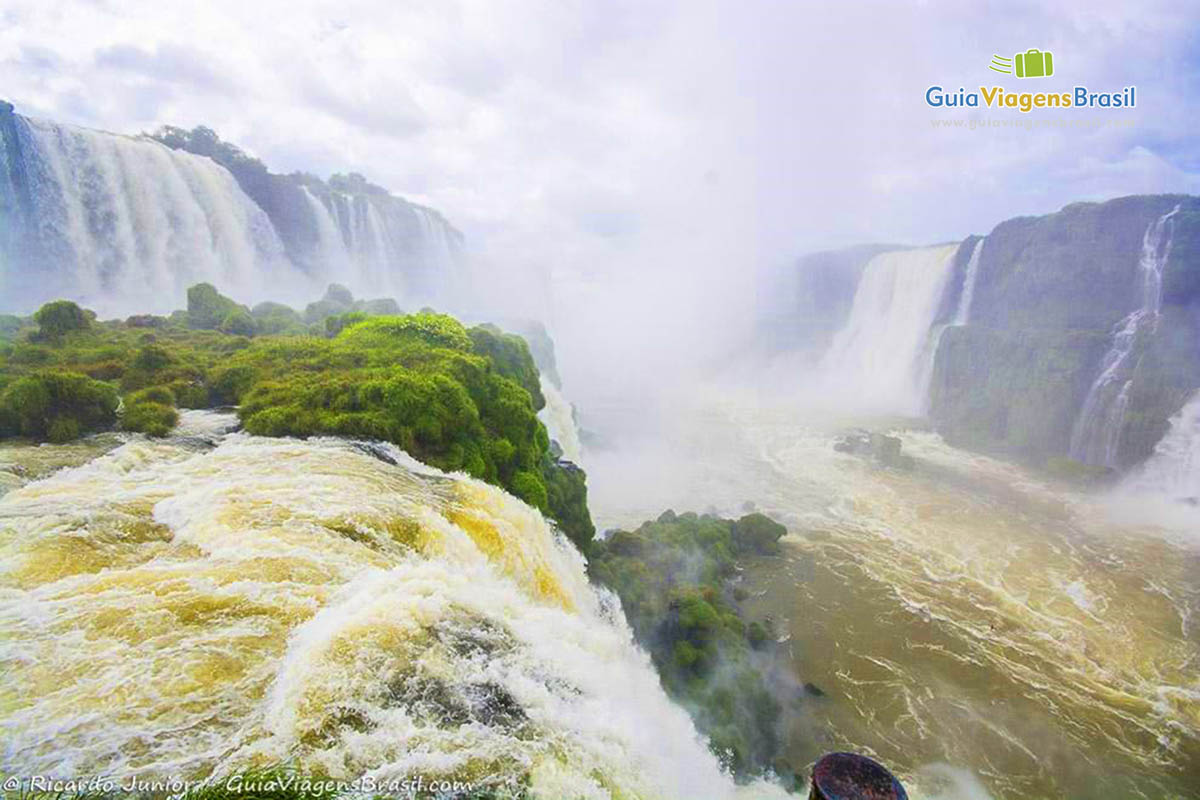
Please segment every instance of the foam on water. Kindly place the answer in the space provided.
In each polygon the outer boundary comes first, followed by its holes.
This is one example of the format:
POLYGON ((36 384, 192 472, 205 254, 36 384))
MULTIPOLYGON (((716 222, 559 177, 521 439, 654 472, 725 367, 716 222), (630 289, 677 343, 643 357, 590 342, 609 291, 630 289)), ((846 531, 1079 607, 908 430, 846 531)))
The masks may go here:
POLYGON ((395 448, 375 445, 387 460, 349 442, 274 440, 231 434, 201 453, 177 440, 133 440, 96 459, 14 489, 0 500, 0 666, 7 678, 0 690, 1 770, 68 776, 118 774, 195 776, 293 760, 337 777, 425 775, 486 783, 527 780, 536 797, 637 798, 772 796, 782 793, 764 784, 740 791, 722 771, 683 710, 669 703, 645 654, 637 649, 614 600, 588 584, 581 557, 536 511, 490 485, 422 466, 395 448))

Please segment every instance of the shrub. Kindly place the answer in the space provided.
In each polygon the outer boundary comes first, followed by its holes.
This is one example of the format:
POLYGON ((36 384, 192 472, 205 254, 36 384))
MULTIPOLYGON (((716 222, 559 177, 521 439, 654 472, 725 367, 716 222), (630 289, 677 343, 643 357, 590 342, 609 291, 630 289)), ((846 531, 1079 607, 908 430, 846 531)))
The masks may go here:
POLYGON ((231 299, 220 294, 215 287, 207 283, 199 283, 187 289, 187 325, 194 329, 217 330, 231 313, 239 310, 249 312, 245 307, 237 304, 231 299))
POLYGON ((128 431, 144 433, 151 436, 158 437, 166 436, 178 422, 178 413, 173 407, 157 402, 146 401, 126 405, 122 417, 122 428, 128 431))
POLYGON ((178 422, 178 414, 175 408, 176 399, 174 393, 166 386, 155 386, 134 392, 126 397, 121 422, 122 428, 128 431, 141 432, 151 436, 159 437, 167 435, 178 422))
POLYGON ((17 380, 5 388, 0 398, 0 407, 4 408, 8 428, 18 434, 38 440, 64 441, 75 438, 85 433, 109 427, 115 422, 118 400, 115 390, 109 385, 76 373, 64 372, 40 372, 17 380))
POLYGON ((217 329, 222 332, 234 335, 245 336, 253 336, 256 332, 256 324, 254 319, 246 309, 239 307, 230 310, 224 317, 217 329))
POLYGON ((44 304, 33 316, 39 327, 39 337, 47 339, 57 338, 67 333, 87 329, 90 325, 90 319, 82 308, 75 303, 67 300, 58 300, 44 304))
POLYGON ((326 335, 331 337, 335 336, 345 328, 351 325, 367 319, 368 315, 361 311, 353 311, 326 317, 325 320, 325 327, 326 335))

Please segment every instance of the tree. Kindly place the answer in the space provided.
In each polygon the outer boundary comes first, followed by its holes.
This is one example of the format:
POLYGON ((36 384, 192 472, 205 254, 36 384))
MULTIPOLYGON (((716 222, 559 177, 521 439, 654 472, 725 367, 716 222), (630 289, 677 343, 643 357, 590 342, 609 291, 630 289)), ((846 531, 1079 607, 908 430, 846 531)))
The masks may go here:
POLYGON ((90 325, 89 317, 83 309, 75 303, 67 300, 57 300, 43 305, 34 315, 34 319, 39 325, 39 337, 44 338, 56 338, 69 332, 87 329, 90 325))

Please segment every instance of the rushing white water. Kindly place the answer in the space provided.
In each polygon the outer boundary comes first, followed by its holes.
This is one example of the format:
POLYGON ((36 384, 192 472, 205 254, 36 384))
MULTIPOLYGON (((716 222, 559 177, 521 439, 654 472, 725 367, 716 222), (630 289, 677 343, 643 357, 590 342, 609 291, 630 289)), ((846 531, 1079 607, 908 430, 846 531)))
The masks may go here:
POLYGON ((869 261, 857 290, 848 321, 834 339, 821 364, 824 387, 841 404, 900 414, 919 414, 923 408, 934 350, 931 330, 948 283, 958 244, 881 253, 869 261))
MULTIPOLYGON (((739 795, 682 710, 668 701, 645 654, 637 649, 614 600, 588 584, 581 557, 534 510, 492 486, 422 466, 393 447, 331 440, 274 440, 222 433, 227 417, 206 421, 194 413, 185 422, 189 432, 215 436, 218 445, 200 451, 187 440, 134 440, 90 462, 14 489, 0 499, 0 707, 0 772, 78 777, 90 775, 199 776, 288 761, 341 778, 368 776, 383 781, 418 775, 492 785, 524 780, 538 798, 724 798, 739 795)), ((784 796, 771 786, 746 787, 750 797, 784 796)))
POLYGON ((974 247, 967 263, 964 278, 963 288, 952 324, 961 326, 969 323, 970 311, 973 300, 978 273, 979 264, 985 240, 984 238, 980 238, 974 247))
POLYGON ((304 279, 283 257, 282 245, 265 213, 246 196, 228 172, 208 159, 170 149, 156 142, 16 117, 35 235, 50 265, 16 264, 26 282, 38 275, 58 293, 66 293, 103 314, 133 309, 162 312, 176 307, 187 286, 205 280, 237 295, 255 295, 272 286, 304 279))
POLYGON ((1163 271, 1170 256, 1174 226, 1172 219, 1181 207, 1177 206, 1149 225, 1144 235, 1139 264, 1141 279, 1138 288, 1139 306, 1119 323, 1114 332, 1112 345, 1102 360, 1100 372, 1089 391, 1072 431, 1070 452, 1072 457, 1082 462, 1099 466, 1116 467, 1121 433, 1128 405, 1128 398, 1131 385, 1129 359, 1143 331, 1152 330, 1157 324, 1161 308, 1163 271))
POLYGON ((183 305, 187 286, 210 281, 226 294, 247 303, 268 299, 302 305, 334 281, 360 295, 393 297, 411 303, 448 302, 467 289, 460 278, 461 236, 439 213, 370 187, 352 192, 330 189, 319 193, 301 185, 303 197, 286 193, 266 211, 244 192, 232 174, 213 160, 170 148, 147 137, 130 137, 11 115, 0 146, 0 203, 13 212, 0 221, 0 311, 28 312, 56 296, 76 300, 106 316, 173 310, 183 305), (294 195, 301 208, 285 207, 294 195))
POLYGON ((317 222, 318 243, 313 257, 314 267, 331 280, 343 283, 360 293, 428 301, 443 296, 454 288, 460 257, 456 234, 446 221, 434 211, 384 195, 352 194, 332 190, 324 201, 305 188, 306 199, 317 222))
POLYGON ((1122 487, 1126 492, 1146 496, 1156 496, 1169 502, 1186 504, 1200 519, 1200 509, 1195 508, 1200 502, 1200 391, 1198 391, 1170 421, 1170 427, 1150 458, 1135 472, 1126 479, 1122 487))
POLYGON ((581 463, 582 447, 573 407, 557 386, 541 375, 540 380, 541 390, 546 402, 545 406, 538 414, 539 419, 543 422, 551 439, 557 442, 562 449, 564 458, 577 464, 581 463))

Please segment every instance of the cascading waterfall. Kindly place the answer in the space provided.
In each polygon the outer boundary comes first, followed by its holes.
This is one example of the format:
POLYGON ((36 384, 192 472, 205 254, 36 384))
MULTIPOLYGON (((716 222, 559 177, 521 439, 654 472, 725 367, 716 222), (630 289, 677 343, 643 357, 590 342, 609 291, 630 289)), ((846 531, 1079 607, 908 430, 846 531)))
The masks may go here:
POLYGON ((454 282, 459 262, 459 249, 449 225, 436 212, 386 195, 358 194, 330 191, 327 200, 322 200, 305 187, 306 200, 317 222, 317 245, 310 262, 329 279, 344 283, 360 293, 401 297, 424 301, 435 299, 454 282))
POLYGON ((979 264, 985 240, 984 238, 980 238, 975 245, 967 263, 964 278, 963 288, 952 324, 958 326, 968 324, 977 278, 979 264))
POLYGON ((1169 431, 1158 444, 1150 458, 1124 482, 1123 488, 1136 494, 1153 494, 1171 501, 1181 501, 1194 505, 1200 503, 1200 391, 1196 391, 1176 416, 1171 419, 1169 431))
POLYGON ((71 296, 105 314, 126 309, 167 311, 176 306, 188 285, 208 280, 237 295, 255 294, 286 279, 292 283, 304 277, 283 258, 283 247, 266 214, 247 197, 230 174, 209 159, 175 151, 153 141, 71 127, 13 115, 11 129, 17 139, 8 150, 19 154, 20 184, 7 180, 5 190, 19 194, 5 203, 26 221, 18 235, 19 250, 10 257, 5 283, 17 304, 24 295, 34 295, 34 302, 54 296, 71 296))
POLYGON ((894 413, 919 414, 924 404, 934 349, 931 345, 932 326, 951 276, 957 244, 881 253, 869 262, 856 292, 848 321, 835 337, 821 364, 825 388, 843 402, 866 408, 894 413))
POLYGON ((1127 408, 1130 388, 1130 357, 1144 331, 1152 331, 1157 324, 1161 308, 1163 271, 1169 258, 1172 244, 1173 218, 1180 209, 1178 205, 1173 210, 1160 217, 1148 227, 1144 235, 1139 265, 1141 280, 1138 287, 1139 307, 1120 322, 1114 332, 1112 345, 1102 360, 1100 372, 1089 391, 1072 432, 1070 452, 1072 457, 1087 464, 1116 468, 1121 433, 1127 408))
POLYGON ((545 407, 538 413, 539 419, 543 422, 551 439, 557 442, 562 449, 564 458, 575 463, 580 463, 582 455, 582 447, 573 407, 554 383, 541 375, 540 380, 541 391, 546 401, 545 407))
POLYGON ((0 668, 7 678, 0 688, 0 772, 59 776, 130 775, 153 778, 230 774, 258 765, 288 762, 344 780, 365 776, 381 782, 414 776, 504 786, 526 781, 535 798, 675 798, 784 797, 782 790, 763 784, 738 789, 708 751, 684 710, 669 702, 646 655, 637 649, 613 597, 589 585, 581 556, 531 508, 488 484, 425 467, 392 446, 323 439, 296 441, 224 433, 224 423, 188 418, 188 438, 153 441, 136 438, 95 460, 14 489, 0 499, 0 668), (196 436, 209 440, 198 453, 196 436))
POLYGON ((303 304, 337 281, 361 296, 390 296, 410 305, 452 302, 460 289, 461 235, 436 211, 412 204, 358 178, 345 190, 285 176, 271 176, 279 192, 251 198, 230 171, 209 158, 170 148, 148 137, 129 137, 17 116, 5 103, 0 114, 0 311, 27 313, 45 301, 65 296, 106 315, 170 311, 183 305, 187 286, 206 281, 243 303, 266 299, 303 304))

